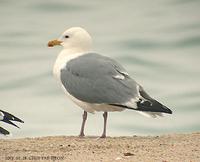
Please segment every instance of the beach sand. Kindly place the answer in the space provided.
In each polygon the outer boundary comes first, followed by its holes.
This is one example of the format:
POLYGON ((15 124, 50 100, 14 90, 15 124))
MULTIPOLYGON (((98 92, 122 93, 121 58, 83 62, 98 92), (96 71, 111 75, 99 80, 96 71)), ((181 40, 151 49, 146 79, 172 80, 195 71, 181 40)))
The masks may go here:
POLYGON ((99 139, 96 137, 89 137, 81 138, 73 136, 57 136, 47 137, 33 138, 11 139, 0 139, 0 161, 3 162, 9 161, 26 162, 26 161, 31 162, 41 162, 39 161, 49 162, 53 161, 58 162, 66 161, 67 162, 158 162, 200 162, 200 131, 199 133, 183 134, 174 134, 158 136, 145 136, 113 137, 109 137, 105 139, 99 139))

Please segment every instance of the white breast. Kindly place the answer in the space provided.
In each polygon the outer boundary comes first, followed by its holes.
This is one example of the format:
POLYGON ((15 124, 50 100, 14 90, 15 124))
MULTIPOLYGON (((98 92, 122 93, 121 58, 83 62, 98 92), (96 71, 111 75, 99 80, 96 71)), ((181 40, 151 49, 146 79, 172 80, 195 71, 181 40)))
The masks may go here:
POLYGON ((58 56, 54 65, 53 72, 53 73, 56 78, 56 79, 60 80, 60 73, 61 69, 63 69, 69 61, 78 57, 82 55, 84 55, 84 53, 79 53, 81 52, 75 53, 72 51, 66 50, 62 50, 58 56))

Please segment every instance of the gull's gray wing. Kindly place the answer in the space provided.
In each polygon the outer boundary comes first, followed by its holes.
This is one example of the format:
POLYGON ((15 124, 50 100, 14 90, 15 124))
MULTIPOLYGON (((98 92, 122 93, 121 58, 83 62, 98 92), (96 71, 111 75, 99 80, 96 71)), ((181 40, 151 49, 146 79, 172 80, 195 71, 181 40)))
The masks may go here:
POLYGON ((92 53, 87 54, 79 57, 68 62, 66 66, 62 69, 60 75, 62 84, 71 95, 80 100, 90 103, 96 103, 117 104, 121 104, 127 102, 136 97, 138 97, 138 84, 132 79, 128 75, 125 69, 119 64, 115 61, 107 57, 98 54, 92 53))
POLYGON ((115 61, 107 57, 97 54, 93 53, 89 53, 72 60, 67 63, 65 67, 61 71, 60 77, 63 85, 70 94, 79 100, 84 101, 89 103, 102 104, 107 104, 140 111, 153 112, 162 112, 171 114, 172 112, 171 110, 154 99, 149 96, 140 85, 139 85, 131 78, 123 67, 115 61))

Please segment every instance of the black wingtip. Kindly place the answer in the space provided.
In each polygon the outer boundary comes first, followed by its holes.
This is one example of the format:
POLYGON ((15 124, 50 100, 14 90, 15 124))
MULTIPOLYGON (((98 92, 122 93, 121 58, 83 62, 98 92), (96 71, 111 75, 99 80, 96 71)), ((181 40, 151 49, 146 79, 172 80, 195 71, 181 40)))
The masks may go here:
POLYGON ((173 113, 172 110, 167 107, 163 105, 162 105, 165 110, 166 110, 165 113, 172 114, 173 113))
POLYGON ((144 90, 140 85, 140 87, 139 92, 142 97, 137 103, 138 110, 142 111, 157 112, 172 114, 172 111, 167 107, 157 101, 149 96, 144 90))
POLYGON ((156 106, 158 107, 155 107, 155 105, 153 105, 154 107, 151 106, 150 108, 150 106, 143 103, 143 105, 137 103, 138 108, 134 108, 123 105, 117 104, 109 104, 109 105, 121 107, 127 109, 139 111, 155 112, 159 112, 164 113, 172 114, 172 110, 170 109, 156 101, 158 103, 159 103, 159 108, 157 104, 156 106))
POLYGON ((171 108, 170 110, 168 107, 167 107, 163 105, 157 101, 152 99, 153 100, 146 101, 140 102, 142 101, 138 101, 137 104, 138 109, 136 110, 142 111, 157 112, 172 114, 171 108))

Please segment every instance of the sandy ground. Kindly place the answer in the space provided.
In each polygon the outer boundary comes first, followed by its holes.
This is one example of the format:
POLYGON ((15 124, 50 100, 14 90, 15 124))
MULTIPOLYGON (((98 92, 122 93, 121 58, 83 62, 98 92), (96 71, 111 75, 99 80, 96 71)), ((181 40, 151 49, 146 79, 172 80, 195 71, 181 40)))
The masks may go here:
POLYGON ((12 161, 23 162, 29 161, 40 162, 40 161, 49 162, 53 161, 58 162, 126 162, 173 162, 200 162, 200 131, 199 133, 185 134, 177 134, 158 136, 148 136, 118 137, 109 137, 105 139, 99 139, 96 137, 88 137, 82 138, 71 136, 62 136, 48 137, 34 138, 12 139, 0 139, 0 162, 12 161))

